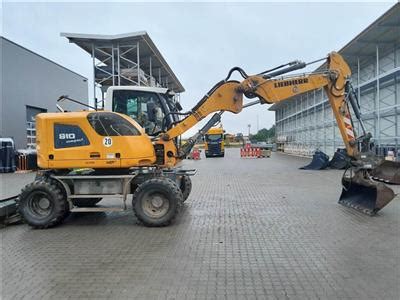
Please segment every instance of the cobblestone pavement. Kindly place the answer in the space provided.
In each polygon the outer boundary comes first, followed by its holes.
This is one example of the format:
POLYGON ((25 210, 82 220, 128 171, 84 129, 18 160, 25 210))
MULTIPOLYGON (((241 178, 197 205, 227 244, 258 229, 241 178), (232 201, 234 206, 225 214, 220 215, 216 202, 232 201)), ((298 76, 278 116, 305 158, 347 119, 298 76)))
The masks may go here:
POLYGON ((186 166, 198 168, 198 172, 193 178, 193 191, 177 221, 171 226, 163 228, 148 228, 137 225, 132 212, 72 214, 61 226, 46 230, 34 230, 26 225, 16 225, 1 229, 2 285, 3 299, 82 299, 86 298, 141 299, 400 299, 400 202, 398 197, 375 217, 366 216, 338 205, 341 172, 332 170, 318 171, 297 170, 308 160, 274 153, 271 159, 240 159, 238 149, 229 149, 225 158, 213 158, 185 162, 186 166))

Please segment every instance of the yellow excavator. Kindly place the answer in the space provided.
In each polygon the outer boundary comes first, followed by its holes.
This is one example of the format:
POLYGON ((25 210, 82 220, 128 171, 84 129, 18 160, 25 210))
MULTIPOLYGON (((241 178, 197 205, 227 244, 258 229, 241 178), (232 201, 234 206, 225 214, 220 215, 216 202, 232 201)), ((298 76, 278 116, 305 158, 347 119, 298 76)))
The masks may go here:
MULTIPOLYGON (((137 219, 147 226, 164 226, 171 223, 191 191, 191 177, 196 171, 179 168, 178 163, 189 154, 192 148, 214 124, 220 122, 222 114, 227 111, 237 114, 244 108, 257 104, 276 103, 302 93, 323 87, 327 95, 348 154, 352 161, 342 180, 343 189, 339 203, 373 215, 394 198, 394 192, 383 183, 372 180, 372 174, 380 160, 370 152, 371 133, 367 133, 363 124, 356 97, 350 82, 351 70, 339 53, 332 52, 325 59, 327 68, 323 71, 288 76, 284 74, 307 67, 306 63, 296 61, 250 76, 240 68, 236 67, 230 70, 227 77, 219 82, 187 113, 182 113, 179 103, 170 100, 169 94, 145 94, 144 88, 138 91, 114 89, 111 111, 93 111, 46 113, 37 115, 37 146, 39 171, 35 181, 25 187, 19 196, 19 212, 26 222, 35 228, 46 228, 59 224, 71 212, 126 210, 127 195, 132 194, 132 206, 137 219), (181 146, 178 137, 212 113, 214 114, 202 129, 181 146), (122 208, 96 207, 96 203, 107 197, 120 197, 123 201, 122 208), (350 105, 364 132, 358 137, 355 132, 350 111, 350 105), (229 80, 235 71, 243 77, 243 81, 229 80), (244 104, 244 98, 257 98, 244 104)), ((390 182, 391 178, 379 178, 390 182)))

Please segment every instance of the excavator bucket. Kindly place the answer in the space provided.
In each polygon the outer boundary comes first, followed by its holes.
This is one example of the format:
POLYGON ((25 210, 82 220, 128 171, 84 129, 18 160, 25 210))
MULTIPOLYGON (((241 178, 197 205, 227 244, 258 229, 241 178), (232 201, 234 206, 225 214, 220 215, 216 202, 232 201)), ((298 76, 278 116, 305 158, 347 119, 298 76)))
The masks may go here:
POLYGON ((317 150, 314 154, 311 163, 305 166, 300 168, 300 169, 309 170, 321 170, 327 168, 329 164, 329 156, 324 153, 324 152, 317 150))
POLYGON ((385 160, 375 168, 371 171, 371 175, 374 179, 388 183, 395 184, 400 184, 400 162, 389 161, 385 160))
POLYGON ((369 215, 374 215, 391 201, 395 196, 394 191, 381 182, 376 182, 368 178, 368 177, 363 170, 355 173, 354 177, 343 177, 342 182, 343 189, 339 200, 339 204, 355 209, 369 215))
POLYGON ((332 159, 329 163, 329 167, 333 169, 338 169, 340 170, 348 168, 350 166, 350 162, 351 160, 347 154, 346 149, 337 149, 337 150, 334 154, 333 158, 332 159))

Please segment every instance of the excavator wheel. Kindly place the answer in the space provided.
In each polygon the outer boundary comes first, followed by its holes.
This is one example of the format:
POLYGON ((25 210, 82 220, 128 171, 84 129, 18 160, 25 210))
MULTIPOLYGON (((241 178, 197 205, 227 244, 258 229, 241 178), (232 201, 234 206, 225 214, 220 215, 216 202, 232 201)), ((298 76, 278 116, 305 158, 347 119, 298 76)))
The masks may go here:
POLYGON ((190 193, 192 189, 192 184, 191 180, 189 176, 184 175, 181 180, 180 187, 180 188, 182 192, 183 198, 183 202, 185 202, 189 196, 190 193))
MULTIPOLYGON (((41 175, 40 176, 38 172, 35 177, 35 181, 45 181, 49 182, 53 185, 57 186, 58 188, 62 193, 64 198, 67 199, 67 196, 64 188, 60 182, 47 176, 41 175)), ((65 204, 66 205, 65 210, 64 217, 63 215, 62 221, 67 218, 70 214, 70 207, 68 201, 66 201, 65 204)))
POLYGON ((183 202, 183 198, 182 191, 176 183, 170 179, 165 177, 159 177, 157 178, 148 179, 138 186, 133 195, 132 204, 134 212, 139 221, 143 223, 145 226, 156 227, 167 226, 172 222, 179 212, 183 202))
POLYGON ((27 185, 21 192, 18 199, 18 208, 20 214, 27 224, 35 228, 43 229, 55 226, 62 222, 68 214, 67 213, 68 204, 65 196, 62 190, 51 180, 38 180, 40 181, 35 181, 27 185))

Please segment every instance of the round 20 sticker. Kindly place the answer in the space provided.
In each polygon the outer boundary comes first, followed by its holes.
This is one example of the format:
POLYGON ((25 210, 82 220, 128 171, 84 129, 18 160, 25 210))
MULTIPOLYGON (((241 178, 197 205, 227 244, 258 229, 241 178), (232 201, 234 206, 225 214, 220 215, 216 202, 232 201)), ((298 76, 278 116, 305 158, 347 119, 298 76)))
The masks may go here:
POLYGON ((106 147, 111 147, 112 145, 112 138, 110 137, 104 137, 103 140, 103 145, 106 147))

